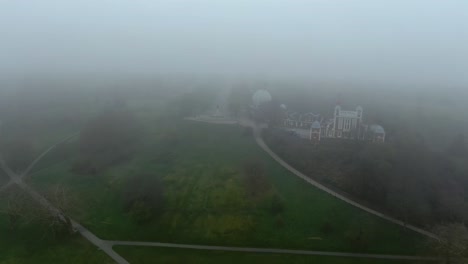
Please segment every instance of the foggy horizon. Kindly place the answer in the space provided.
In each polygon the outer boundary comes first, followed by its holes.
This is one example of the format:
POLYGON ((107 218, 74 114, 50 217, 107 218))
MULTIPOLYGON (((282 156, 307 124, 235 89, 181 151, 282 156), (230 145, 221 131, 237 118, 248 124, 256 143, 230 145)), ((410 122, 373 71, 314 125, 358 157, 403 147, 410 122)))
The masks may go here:
POLYGON ((346 83, 376 83, 392 85, 410 85, 446 88, 455 87, 462 88, 468 84, 468 79, 462 70, 468 68, 468 3, 460 1, 289 1, 245 1, 235 2, 195 1, 158 1, 154 2, 106 1, 92 1, 68 2, 47 0, 38 2, 20 1, 5 1, 0 4, 0 30, 3 36, 0 48, 0 70, 2 77, 67 76, 79 75, 126 76, 176 75, 225 76, 230 78, 289 79, 346 83))
POLYGON ((119 264, 182 263, 303 264, 468 263, 468 68, 468 0, 138 0, 0 0, 0 245, 0 263, 115 263, 119 264))

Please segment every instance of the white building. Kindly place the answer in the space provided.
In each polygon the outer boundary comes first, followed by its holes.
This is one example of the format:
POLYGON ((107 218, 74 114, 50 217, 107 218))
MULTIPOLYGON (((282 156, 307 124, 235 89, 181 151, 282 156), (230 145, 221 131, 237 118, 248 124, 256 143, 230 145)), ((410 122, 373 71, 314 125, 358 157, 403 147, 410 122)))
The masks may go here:
POLYGON ((262 105, 264 104, 272 101, 272 97, 270 93, 266 90, 265 89, 261 89, 259 90, 258 90, 253 94, 252 99, 253 107, 258 108, 262 105))
POLYGON ((332 129, 325 134, 330 137, 337 138, 341 138, 358 139, 361 134, 361 130, 363 110, 361 106, 356 107, 355 111, 346 111, 342 110, 340 105, 335 105, 334 115, 332 129))
MULTIPOLYGON (((336 138, 360 140, 366 140, 374 142, 385 142, 385 131, 383 127, 379 125, 367 125, 363 123, 363 109, 361 106, 357 106, 354 110, 343 110, 340 105, 336 105, 334 109, 333 118, 325 119, 319 114, 309 113, 302 114, 285 110, 284 111, 282 124, 286 129, 301 132, 306 129, 310 132, 308 138, 313 141, 317 142, 325 138, 336 138)), ((305 133, 296 133, 299 135, 305 133)))

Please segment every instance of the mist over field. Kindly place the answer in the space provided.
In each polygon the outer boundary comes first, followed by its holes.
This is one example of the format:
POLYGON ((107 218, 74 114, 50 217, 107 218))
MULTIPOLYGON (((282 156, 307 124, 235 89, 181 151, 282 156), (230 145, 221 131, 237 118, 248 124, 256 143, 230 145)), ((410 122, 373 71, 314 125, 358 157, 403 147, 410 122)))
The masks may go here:
POLYGON ((266 263, 383 264, 468 263, 468 2, 427 0, 286 0, 174 0, 148 1, 112 0, 44 0, 40 1, 0 0, 0 263, 266 263))

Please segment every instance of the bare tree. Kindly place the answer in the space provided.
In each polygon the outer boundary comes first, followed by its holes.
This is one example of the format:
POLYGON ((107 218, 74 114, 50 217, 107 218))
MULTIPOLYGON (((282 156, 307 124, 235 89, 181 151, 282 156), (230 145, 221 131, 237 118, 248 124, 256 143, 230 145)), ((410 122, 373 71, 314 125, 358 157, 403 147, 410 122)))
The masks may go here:
POLYGON ((5 214, 8 218, 10 226, 10 229, 15 230, 17 229, 22 221, 28 222, 33 220, 34 216, 33 212, 34 203, 28 195, 23 191, 16 187, 15 188, 11 188, 6 192, 1 195, 2 200, 6 201, 4 209, 0 209, 0 214, 5 214))
POLYGON ((431 251, 439 256, 444 259, 444 263, 451 264, 466 263, 464 258, 468 258, 468 230, 464 224, 460 223, 453 223, 447 224, 439 225, 433 228, 432 232, 438 236, 438 239, 433 239, 431 238, 428 242, 428 247, 431 251))
POLYGON ((40 205, 32 199, 32 197, 19 187, 14 186, 7 191, 1 194, 0 199, 6 203, 0 210, 0 214, 6 215, 9 219, 10 229, 15 230, 22 224, 26 224, 32 222, 38 224, 44 228, 46 234, 51 234, 54 236, 68 232, 70 234, 74 233, 73 225, 71 220, 68 216, 72 209, 76 211, 76 200, 64 186, 60 185, 56 185, 45 192, 46 199, 52 203, 57 210, 40 205))
POLYGON ((59 214, 56 214, 48 210, 48 212, 43 212, 43 220, 45 220, 49 223, 49 227, 53 230, 53 232, 61 231, 62 228, 66 228, 68 230, 69 234, 73 234, 75 232, 73 228, 72 222, 69 216, 70 213, 77 208, 77 200, 65 186, 58 184, 46 191, 45 197, 59 210, 59 214))

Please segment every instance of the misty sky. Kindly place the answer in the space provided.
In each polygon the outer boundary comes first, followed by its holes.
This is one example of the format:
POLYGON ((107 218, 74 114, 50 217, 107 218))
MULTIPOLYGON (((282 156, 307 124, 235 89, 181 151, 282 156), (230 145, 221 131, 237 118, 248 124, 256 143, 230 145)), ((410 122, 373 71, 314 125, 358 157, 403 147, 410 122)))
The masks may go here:
POLYGON ((355 0, 256 1, 222 0, 205 1, 185 0, 152 1, 134 0, 121 1, 79 0, 72 1, 62 0, 0 0, 0 72, 5 75, 96 73, 182 73, 290 77, 304 77, 323 80, 342 80, 453 85, 462 86, 468 84, 468 1, 426 0, 417 1, 407 0, 355 0))

